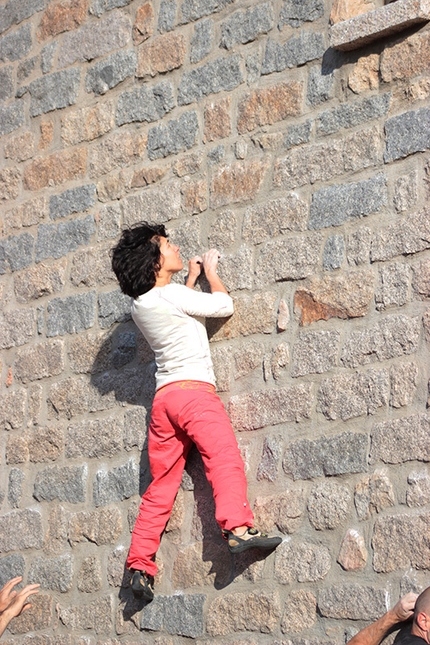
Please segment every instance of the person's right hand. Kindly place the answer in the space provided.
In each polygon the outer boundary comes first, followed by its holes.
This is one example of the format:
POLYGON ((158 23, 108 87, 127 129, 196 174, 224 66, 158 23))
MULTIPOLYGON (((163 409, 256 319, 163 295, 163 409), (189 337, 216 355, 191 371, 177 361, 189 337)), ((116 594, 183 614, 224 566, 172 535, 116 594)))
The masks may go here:
POLYGON ((216 249, 210 249, 209 251, 205 252, 202 256, 203 267, 206 274, 211 272, 216 272, 220 255, 219 251, 216 249))
POLYGON ((409 592, 398 601, 392 610, 398 618, 399 622, 407 620, 413 615, 415 605, 418 595, 412 592, 409 592))
POLYGON ((24 588, 17 592, 12 588, 22 581, 22 577, 20 576, 9 580, 0 591, 0 613, 7 613, 9 619, 17 616, 22 612, 30 608, 31 604, 27 603, 27 599, 31 595, 38 593, 40 585, 38 584, 33 584, 25 586, 24 588))

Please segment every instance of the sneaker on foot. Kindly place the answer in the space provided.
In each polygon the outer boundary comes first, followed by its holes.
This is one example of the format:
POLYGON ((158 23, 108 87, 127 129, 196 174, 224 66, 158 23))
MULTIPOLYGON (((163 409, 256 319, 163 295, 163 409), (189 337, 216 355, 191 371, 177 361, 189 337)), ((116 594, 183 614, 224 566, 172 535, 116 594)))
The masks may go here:
POLYGON ((266 550, 274 550, 282 541, 282 537, 270 537, 257 529, 252 527, 247 529, 244 534, 238 536, 229 531, 223 530, 223 537, 227 540, 230 553, 241 553, 252 548, 258 548, 266 550))
POLYGON ((143 599, 149 602, 154 598, 154 592, 153 590, 154 580, 153 576, 148 575, 145 571, 134 570, 131 581, 131 586, 134 597, 139 599, 143 599))

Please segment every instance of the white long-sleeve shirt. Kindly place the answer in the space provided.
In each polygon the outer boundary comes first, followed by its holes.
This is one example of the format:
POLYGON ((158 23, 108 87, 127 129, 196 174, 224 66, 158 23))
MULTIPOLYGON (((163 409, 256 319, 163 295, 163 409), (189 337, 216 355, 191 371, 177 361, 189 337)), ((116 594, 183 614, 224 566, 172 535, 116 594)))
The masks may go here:
POLYGON ((224 292, 202 293, 179 284, 169 284, 163 287, 155 287, 146 293, 133 300, 131 313, 134 321, 147 340, 154 353, 157 367, 156 380, 156 390, 173 381, 188 380, 196 380, 215 384, 215 379, 206 330, 203 317, 227 317, 233 313, 233 302, 230 296, 224 292))

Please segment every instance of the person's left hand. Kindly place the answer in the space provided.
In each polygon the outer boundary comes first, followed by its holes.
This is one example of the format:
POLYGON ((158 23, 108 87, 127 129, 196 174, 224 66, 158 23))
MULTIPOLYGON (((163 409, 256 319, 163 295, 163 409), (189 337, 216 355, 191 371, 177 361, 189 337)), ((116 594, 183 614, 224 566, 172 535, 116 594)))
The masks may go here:
POLYGON ((25 604, 29 595, 38 593, 40 585, 38 584, 28 585, 19 591, 18 592, 12 588, 22 581, 22 577, 18 576, 8 581, 0 590, 0 613, 7 611, 7 613, 14 617, 19 615, 24 610, 31 606, 25 604))
POLYGON ((201 272, 202 268, 202 260, 201 256, 195 256, 189 260, 188 265, 188 278, 195 281, 199 276, 201 272))

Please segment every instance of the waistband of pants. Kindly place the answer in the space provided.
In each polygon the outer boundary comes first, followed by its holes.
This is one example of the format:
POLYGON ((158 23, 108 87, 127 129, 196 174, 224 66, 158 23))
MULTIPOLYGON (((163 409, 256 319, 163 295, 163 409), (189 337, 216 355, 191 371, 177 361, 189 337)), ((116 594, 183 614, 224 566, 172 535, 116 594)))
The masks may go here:
POLYGON ((168 393, 172 391, 176 391, 180 390, 185 391, 200 391, 212 393, 216 393, 216 389, 214 385, 207 382, 187 380, 177 381, 169 383, 163 386, 157 390, 155 394, 155 398, 159 395, 163 395, 168 393))

